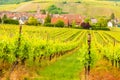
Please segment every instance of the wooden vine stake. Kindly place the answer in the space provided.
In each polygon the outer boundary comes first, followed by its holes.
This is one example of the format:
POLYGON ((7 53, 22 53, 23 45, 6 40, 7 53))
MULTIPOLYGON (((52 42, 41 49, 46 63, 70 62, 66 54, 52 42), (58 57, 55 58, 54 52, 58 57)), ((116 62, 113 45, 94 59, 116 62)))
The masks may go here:
POLYGON ((85 65, 85 80, 88 80, 88 77, 90 73, 90 69, 91 59, 91 55, 90 57, 91 51, 90 52, 91 45, 90 47, 91 43, 91 34, 89 32, 88 37, 88 52, 87 56, 88 54, 88 59, 85 61, 87 61, 85 65))
POLYGON ((91 58, 90 54, 91 55, 90 47, 91 49, 91 34, 88 34, 88 57, 89 55, 88 64, 88 76, 90 72, 90 70, 91 58))

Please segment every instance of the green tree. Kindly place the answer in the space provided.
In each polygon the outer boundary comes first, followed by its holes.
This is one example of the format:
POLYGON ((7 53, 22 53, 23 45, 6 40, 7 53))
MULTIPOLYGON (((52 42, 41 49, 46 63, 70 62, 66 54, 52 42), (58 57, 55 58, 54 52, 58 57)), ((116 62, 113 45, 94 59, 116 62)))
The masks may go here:
POLYGON ((84 22, 86 23, 90 23, 90 18, 85 18, 84 22))
POLYGON ((41 10, 42 15, 43 14, 46 14, 46 11, 45 10, 41 10))
POLYGON ((2 24, 4 24, 4 22, 7 18, 7 15, 3 15, 2 20, 2 24))
POLYGON ((101 18, 98 18, 97 26, 102 27, 107 27, 107 25, 108 19, 103 17, 99 17, 101 18))
POLYGON ((64 22, 62 20, 58 20, 55 25, 57 27, 64 27, 64 22))
POLYGON ((51 17, 48 13, 47 16, 45 19, 45 25, 47 23, 51 23, 51 17))
POLYGON ((76 27, 76 23, 74 19, 72 22, 72 27, 76 27))
POLYGON ((33 17, 29 17, 28 22, 29 25, 37 25, 38 23, 37 19, 36 19, 33 17))
POLYGON ((0 17, 0 23, 2 23, 2 19, 0 17))
POLYGON ((52 5, 48 7, 47 11, 52 14, 62 14, 62 9, 57 7, 58 6, 52 5))
POLYGON ((18 20, 15 20, 8 18, 4 20, 4 23, 9 24, 19 24, 18 20))
POLYGON ((110 19, 115 19, 115 16, 113 12, 110 17, 110 19))

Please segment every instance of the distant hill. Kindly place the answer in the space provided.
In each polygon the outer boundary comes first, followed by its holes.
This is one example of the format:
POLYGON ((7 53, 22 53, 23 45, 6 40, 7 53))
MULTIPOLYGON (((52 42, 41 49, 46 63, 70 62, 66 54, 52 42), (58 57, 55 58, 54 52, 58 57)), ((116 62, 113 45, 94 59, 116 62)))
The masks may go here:
POLYGON ((112 12, 113 13, 114 13, 116 17, 118 17, 120 20, 120 0, 32 0, 31 1, 29 0, 7 0, 8 1, 5 0, 1 0, 3 1, 7 1, 5 2, 10 1, 19 1, 22 3, 18 4, 14 4, 0 5, 0 11, 7 11, 7 10, 15 12, 36 12, 38 7, 39 6, 41 10, 47 10, 47 8, 51 5, 56 5, 57 7, 62 9, 64 11, 62 12, 67 12, 71 14, 79 14, 90 17, 108 16, 110 16, 112 12), (28 1, 29 2, 22 2, 24 1, 28 1), (81 2, 79 3, 78 1, 79 1, 81 2))
POLYGON ((0 0, 0 5, 7 4, 18 4, 22 2, 32 1, 30 0, 0 0))

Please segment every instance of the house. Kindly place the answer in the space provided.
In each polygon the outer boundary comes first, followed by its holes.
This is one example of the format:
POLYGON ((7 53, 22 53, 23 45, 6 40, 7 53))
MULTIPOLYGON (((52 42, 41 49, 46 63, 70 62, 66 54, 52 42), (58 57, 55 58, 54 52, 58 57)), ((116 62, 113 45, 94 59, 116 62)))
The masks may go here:
POLYGON ((113 27, 113 24, 110 20, 107 24, 108 27, 113 27))
POLYGON ((63 16, 58 15, 54 15, 53 17, 52 15, 51 22, 53 24, 54 24, 58 21, 60 20, 64 22, 65 26, 68 26, 68 18, 67 18, 63 16))
POLYGON ((66 17, 68 20, 68 26, 71 26, 74 21, 76 25, 76 26, 80 26, 83 21, 84 23, 84 17, 78 14, 63 14, 62 16, 66 17))
POLYGON ((20 18, 19 23, 20 24, 25 24, 20 18))
POLYGON ((91 18, 91 23, 95 24, 96 23, 98 22, 97 19, 93 18, 91 18))
POLYGON ((47 14, 36 14, 35 17, 38 21, 39 22, 42 24, 44 24, 45 20, 45 19, 47 16, 47 14))
POLYGON ((81 24, 84 20, 85 19, 81 16, 80 15, 68 14, 56 15, 58 14, 54 15, 53 15, 51 19, 51 23, 54 24, 59 20, 62 20, 64 22, 65 26, 71 26, 74 21, 76 25, 77 26, 81 25, 81 24))

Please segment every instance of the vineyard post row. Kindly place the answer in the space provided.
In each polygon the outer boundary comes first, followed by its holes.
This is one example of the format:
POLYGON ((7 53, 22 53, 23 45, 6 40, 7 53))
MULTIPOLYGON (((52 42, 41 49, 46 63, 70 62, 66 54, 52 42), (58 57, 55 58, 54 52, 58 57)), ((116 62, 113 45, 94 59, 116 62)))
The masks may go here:
MULTIPOLYGON (((21 46, 21 42, 22 32, 22 23, 19 22, 19 32, 18 41, 18 45, 17 49, 19 50, 20 46, 21 46)), ((12 66, 11 67, 10 72, 8 77, 9 79, 11 74, 14 70, 14 69, 19 62, 19 58, 18 60, 19 56, 16 55, 16 59, 17 57, 16 61, 14 61, 12 66)))

